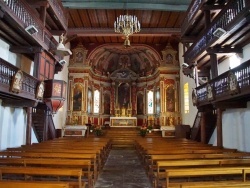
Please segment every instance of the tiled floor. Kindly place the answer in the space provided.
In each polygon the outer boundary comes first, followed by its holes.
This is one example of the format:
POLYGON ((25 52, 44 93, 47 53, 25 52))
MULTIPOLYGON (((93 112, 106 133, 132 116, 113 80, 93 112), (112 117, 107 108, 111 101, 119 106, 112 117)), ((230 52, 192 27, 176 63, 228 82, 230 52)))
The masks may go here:
POLYGON ((116 150, 111 150, 111 151, 104 167, 100 174, 95 185, 95 188, 152 188, 152 186, 147 176, 143 167, 140 162, 135 150, 131 149, 120 149, 116 150))

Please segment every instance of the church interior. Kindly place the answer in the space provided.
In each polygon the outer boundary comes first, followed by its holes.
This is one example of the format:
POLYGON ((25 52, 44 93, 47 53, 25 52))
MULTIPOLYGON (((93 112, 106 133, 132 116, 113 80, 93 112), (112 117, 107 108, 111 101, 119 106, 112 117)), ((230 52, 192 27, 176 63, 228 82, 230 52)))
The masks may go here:
POLYGON ((106 1, 102 0, 0 0, 0 187, 59 188, 73 187, 84 188, 104 188, 137 187, 148 188, 171 187, 205 188, 212 187, 250 187, 250 147, 249 143, 250 89, 250 0, 123 0, 106 1))

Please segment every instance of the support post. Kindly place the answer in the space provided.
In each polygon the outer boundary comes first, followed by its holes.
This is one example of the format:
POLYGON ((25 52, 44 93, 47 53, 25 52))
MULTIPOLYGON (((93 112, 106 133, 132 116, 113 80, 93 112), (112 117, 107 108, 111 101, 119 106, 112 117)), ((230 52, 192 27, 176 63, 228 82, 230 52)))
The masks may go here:
POLYGON ((26 145, 31 145, 31 134, 32 120, 32 107, 27 107, 26 111, 27 113, 27 120, 26 135, 26 145))

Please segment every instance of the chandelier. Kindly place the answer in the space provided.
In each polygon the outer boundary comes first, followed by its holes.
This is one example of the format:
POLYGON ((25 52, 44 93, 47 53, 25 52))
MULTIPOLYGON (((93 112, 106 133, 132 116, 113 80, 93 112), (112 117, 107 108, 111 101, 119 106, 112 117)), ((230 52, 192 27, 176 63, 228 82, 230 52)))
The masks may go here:
POLYGON ((124 35, 125 37, 124 45, 127 47, 131 45, 130 44, 129 36, 133 34, 133 33, 137 33, 140 32, 140 23, 137 18, 137 17, 132 15, 128 15, 128 13, 125 15, 120 15, 114 23, 114 29, 116 33, 120 33, 124 35))

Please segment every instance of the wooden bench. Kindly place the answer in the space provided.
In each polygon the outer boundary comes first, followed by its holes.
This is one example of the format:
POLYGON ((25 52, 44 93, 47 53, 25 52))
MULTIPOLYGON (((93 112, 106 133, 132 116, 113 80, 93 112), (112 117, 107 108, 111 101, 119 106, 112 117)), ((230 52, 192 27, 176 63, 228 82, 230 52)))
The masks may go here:
POLYGON ((49 179, 51 179, 51 176, 54 176, 58 178, 59 179, 62 177, 73 177, 77 178, 77 181, 67 181, 68 184, 69 182, 70 187, 86 188, 85 187, 85 182, 82 181, 82 169, 78 168, 72 169, 74 168, 51 168, 45 167, 47 168, 37 167, 18 167, 4 166, 0 166, 0 177, 1 181, 3 179, 3 175, 8 174, 8 178, 10 174, 11 175, 24 175, 26 181, 27 177, 39 176, 38 175, 45 177, 45 176, 49 179))
MULTIPOLYGON (((175 183, 171 185, 170 179, 173 178, 189 178, 189 182, 186 183, 190 185, 190 184, 194 185, 194 184, 198 185, 202 185, 203 181, 196 181, 191 183, 192 180, 188 177, 202 177, 204 178, 210 176, 218 176, 223 177, 221 176, 235 175, 233 176, 238 175, 241 177, 238 181, 246 182, 246 174, 250 174, 250 167, 247 167, 243 166, 241 167, 224 167, 194 168, 186 168, 172 169, 168 169, 165 171, 166 175, 166 180, 165 187, 167 188, 175 186, 183 187, 183 185, 184 187, 186 182, 181 182, 175 183)), ((227 181, 229 185, 230 184, 230 180, 224 180, 225 182, 227 181)), ((216 182, 214 180, 210 182, 216 182)), ((237 180, 231 180, 234 182, 237 180)), ((221 182, 222 180, 218 181, 221 182)))
POLYGON ((24 181, 0 181, 0 187, 3 188, 69 188, 69 183, 63 182, 41 182, 43 181, 38 182, 24 181))
POLYGON ((90 160, 74 159, 58 159, 40 158, 0 158, 0 165, 3 166, 11 166, 9 165, 16 166, 31 166, 48 167, 67 168, 80 168, 82 169, 83 177, 87 177, 88 187, 93 187, 94 182, 93 171, 91 171, 91 162, 90 160))
POLYGON ((94 181, 96 181, 98 173, 97 175, 97 171, 96 156, 95 154, 85 154, 67 153, 53 153, 35 152, 13 152, 3 151, 5 152, 0 152, 0 157, 5 158, 24 158, 22 157, 31 158, 45 158, 68 159, 87 159, 91 160, 91 164, 93 168, 94 174, 94 181))
POLYGON ((223 166, 242 166, 240 165, 249 166, 250 168, 250 159, 198 159, 188 160, 184 159, 182 160, 177 160, 161 161, 157 161, 157 165, 156 169, 151 169, 151 174, 155 179, 155 185, 158 186, 160 178, 163 178, 165 174, 164 172, 169 168, 182 168, 199 167, 199 168, 203 167, 203 168, 215 166, 216 167, 223 166))

